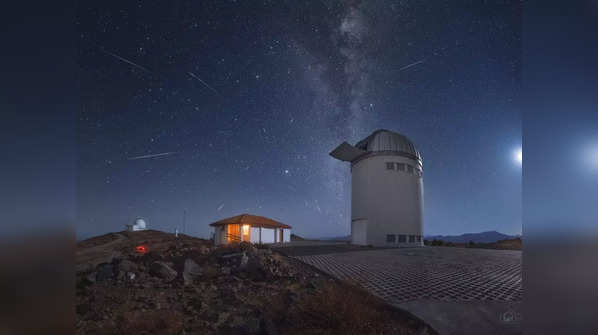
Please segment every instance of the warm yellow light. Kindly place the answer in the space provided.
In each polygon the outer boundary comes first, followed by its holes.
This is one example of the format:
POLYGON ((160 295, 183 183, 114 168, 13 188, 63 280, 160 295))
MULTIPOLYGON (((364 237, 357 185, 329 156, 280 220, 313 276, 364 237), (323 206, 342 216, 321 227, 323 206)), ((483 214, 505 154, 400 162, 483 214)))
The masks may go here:
POLYGON ((242 227, 243 231, 243 235, 247 235, 249 232, 249 227, 251 226, 247 225, 243 225, 242 227))

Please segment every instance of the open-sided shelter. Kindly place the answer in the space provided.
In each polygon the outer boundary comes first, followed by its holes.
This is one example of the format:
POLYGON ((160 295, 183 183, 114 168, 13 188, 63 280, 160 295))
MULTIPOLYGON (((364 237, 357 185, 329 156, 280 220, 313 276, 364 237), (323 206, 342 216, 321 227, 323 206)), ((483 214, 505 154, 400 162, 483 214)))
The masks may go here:
POLYGON ((290 242, 291 226, 282 223, 265 217, 247 214, 240 215, 224 219, 211 223, 210 226, 214 227, 214 241, 216 245, 245 241, 252 243, 279 243, 290 242))

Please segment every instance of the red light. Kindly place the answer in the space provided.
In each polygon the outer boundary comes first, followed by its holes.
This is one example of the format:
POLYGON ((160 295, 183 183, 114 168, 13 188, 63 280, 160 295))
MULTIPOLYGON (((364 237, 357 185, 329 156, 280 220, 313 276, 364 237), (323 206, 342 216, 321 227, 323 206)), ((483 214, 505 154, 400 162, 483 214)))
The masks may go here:
POLYGON ((142 254, 144 254, 148 252, 148 248, 147 247, 143 245, 140 245, 136 247, 136 251, 142 254))

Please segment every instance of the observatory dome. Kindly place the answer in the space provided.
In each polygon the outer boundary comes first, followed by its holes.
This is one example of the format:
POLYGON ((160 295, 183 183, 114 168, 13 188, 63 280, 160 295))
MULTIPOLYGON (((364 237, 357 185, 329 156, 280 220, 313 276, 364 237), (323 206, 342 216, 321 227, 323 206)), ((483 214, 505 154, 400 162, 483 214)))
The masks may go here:
POLYGON ((138 227, 139 228, 146 228, 146 224, 145 220, 141 218, 137 218, 135 221, 134 226, 138 227))
POLYGON ((420 155, 412 141, 405 136, 399 133, 383 129, 380 129, 375 131, 370 135, 356 144, 355 147, 362 150, 370 152, 390 151, 399 152, 406 154, 417 160, 422 160, 420 155))

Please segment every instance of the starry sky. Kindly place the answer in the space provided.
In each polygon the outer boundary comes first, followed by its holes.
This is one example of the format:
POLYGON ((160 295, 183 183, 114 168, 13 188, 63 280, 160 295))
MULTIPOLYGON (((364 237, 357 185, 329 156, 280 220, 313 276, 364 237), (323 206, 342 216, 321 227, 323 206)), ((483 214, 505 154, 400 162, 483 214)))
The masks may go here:
POLYGON ((210 222, 244 212, 267 216, 291 225, 295 234, 309 237, 344 236, 350 231, 350 173, 348 164, 333 159, 327 154, 344 140, 354 143, 380 127, 399 132, 411 138, 423 156, 425 193, 424 228, 425 235, 450 234, 495 230, 509 234, 521 234, 521 165, 515 154, 522 147, 521 114, 518 104, 521 52, 521 6, 519 1, 469 2, 386 1, 83 1, 78 4, 76 20, 78 79, 81 96, 76 121, 77 130, 76 227, 78 239, 122 229, 139 216, 146 218, 150 227, 171 232, 185 224, 187 233, 208 238, 210 222))

